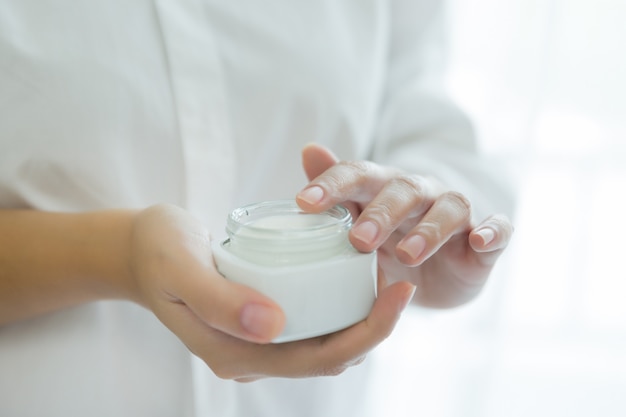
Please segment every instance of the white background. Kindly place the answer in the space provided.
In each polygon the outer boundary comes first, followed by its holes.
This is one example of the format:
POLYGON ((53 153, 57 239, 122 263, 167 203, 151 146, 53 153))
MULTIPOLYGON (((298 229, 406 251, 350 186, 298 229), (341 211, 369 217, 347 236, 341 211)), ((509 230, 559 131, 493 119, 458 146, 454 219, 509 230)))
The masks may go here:
POLYGON ((518 206, 515 218, 516 233, 511 245, 483 294, 470 305, 450 311, 413 311, 405 314, 395 334, 377 352, 373 416, 479 417, 626 416, 626 171, 626 0, 456 0, 452 2, 450 71, 447 78, 451 93, 475 121, 484 150, 506 161, 516 176, 518 206))

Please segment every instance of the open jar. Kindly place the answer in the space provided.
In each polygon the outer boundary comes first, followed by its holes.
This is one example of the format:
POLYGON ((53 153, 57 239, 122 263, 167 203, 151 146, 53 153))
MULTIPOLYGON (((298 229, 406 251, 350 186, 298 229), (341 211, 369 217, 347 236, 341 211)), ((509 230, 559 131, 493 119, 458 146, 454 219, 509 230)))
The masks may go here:
POLYGON ((228 279, 254 288, 272 299, 280 305, 286 316, 286 324, 282 333, 273 342, 285 342, 323 335, 348 327, 367 317, 376 297, 376 253, 358 253, 348 241, 348 233, 352 225, 351 213, 340 205, 321 213, 305 213, 292 200, 279 200, 254 204, 235 209, 228 216, 226 230, 228 238, 221 242, 213 242, 213 253, 219 272, 228 279))

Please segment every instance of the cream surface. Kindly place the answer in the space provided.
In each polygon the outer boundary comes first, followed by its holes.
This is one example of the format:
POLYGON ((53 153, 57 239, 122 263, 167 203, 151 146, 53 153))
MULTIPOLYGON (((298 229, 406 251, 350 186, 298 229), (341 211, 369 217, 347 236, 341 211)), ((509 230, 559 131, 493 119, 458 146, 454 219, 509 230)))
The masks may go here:
POLYGON ((324 214, 315 214, 295 213, 293 214, 289 214, 273 215, 261 218, 247 223, 247 226, 264 229, 273 230, 304 230, 324 226, 329 226, 336 223, 336 219, 324 214))

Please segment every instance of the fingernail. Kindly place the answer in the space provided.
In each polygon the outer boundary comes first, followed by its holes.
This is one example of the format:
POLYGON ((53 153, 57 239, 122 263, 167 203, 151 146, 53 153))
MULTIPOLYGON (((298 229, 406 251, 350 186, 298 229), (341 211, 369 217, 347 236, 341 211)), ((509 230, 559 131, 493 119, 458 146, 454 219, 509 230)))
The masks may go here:
POLYGON ((259 304, 249 304, 243 307, 240 317, 240 321, 245 330, 246 330, 252 334, 266 338, 274 338, 280 330, 280 326, 282 322, 282 315, 275 309, 259 304))
POLYGON ((353 237, 357 239, 366 244, 371 244, 376 239, 378 232, 378 228, 376 224, 370 221, 366 221, 358 225, 353 228, 352 233, 353 237))
POLYGON ((317 186, 313 186, 304 190, 298 194, 298 198, 299 198, 309 204, 312 205, 316 204, 321 201, 324 196, 324 191, 321 187, 317 186))
POLYGON ((476 235, 480 236, 483 241, 483 247, 487 246, 490 243, 494 240, 495 236, 495 231, 490 228, 486 227, 476 231, 475 232, 476 235))
POLYGON ((424 251, 426 247, 426 240, 420 235, 413 235, 407 239, 398 246, 398 249, 403 251, 408 254, 411 259, 417 259, 424 251))

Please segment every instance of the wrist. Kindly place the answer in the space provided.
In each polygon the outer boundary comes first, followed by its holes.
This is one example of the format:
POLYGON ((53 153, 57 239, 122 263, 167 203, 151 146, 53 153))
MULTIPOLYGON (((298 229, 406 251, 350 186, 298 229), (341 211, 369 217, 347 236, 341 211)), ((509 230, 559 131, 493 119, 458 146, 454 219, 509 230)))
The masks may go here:
POLYGON ((88 239, 85 248, 85 276, 90 277, 89 281, 92 294, 96 299, 120 299, 139 302, 137 286, 131 268, 131 259, 132 233, 134 221, 138 212, 134 210, 109 210, 100 212, 86 213, 87 230, 91 230, 93 234, 93 239, 88 239))
POLYGON ((0 210, 0 325, 47 313, 89 302, 105 299, 121 299, 136 300, 136 293, 128 265, 129 251, 129 239, 134 211, 112 210, 82 213, 56 213, 33 210, 0 210))

